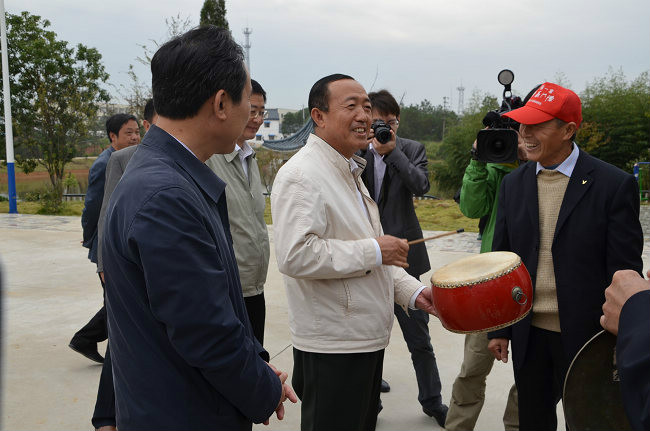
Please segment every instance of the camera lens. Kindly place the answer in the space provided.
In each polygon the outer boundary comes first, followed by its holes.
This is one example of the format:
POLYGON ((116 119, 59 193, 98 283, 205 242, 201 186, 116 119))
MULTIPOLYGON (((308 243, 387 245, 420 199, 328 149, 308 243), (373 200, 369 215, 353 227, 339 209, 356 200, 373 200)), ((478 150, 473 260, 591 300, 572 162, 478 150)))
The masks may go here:
POLYGON ((375 138, 379 143, 384 144, 391 140, 391 128, 384 121, 380 120, 376 120, 371 126, 374 133, 375 138))

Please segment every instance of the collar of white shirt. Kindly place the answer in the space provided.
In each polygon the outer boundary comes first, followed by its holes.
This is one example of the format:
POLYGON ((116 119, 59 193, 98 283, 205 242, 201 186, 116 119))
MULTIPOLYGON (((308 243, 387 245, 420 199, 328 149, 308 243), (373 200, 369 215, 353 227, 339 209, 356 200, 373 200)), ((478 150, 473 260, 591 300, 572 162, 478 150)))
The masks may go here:
MULTIPOLYGON (((574 141, 573 145, 573 149, 570 155, 559 165, 554 169, 561 173, 570 178, 575 167, 579 154, 579 149, 576 143, 574 141)), ((537 161, 536 168, 536 176, 542 169, 546 169, 537 161)))

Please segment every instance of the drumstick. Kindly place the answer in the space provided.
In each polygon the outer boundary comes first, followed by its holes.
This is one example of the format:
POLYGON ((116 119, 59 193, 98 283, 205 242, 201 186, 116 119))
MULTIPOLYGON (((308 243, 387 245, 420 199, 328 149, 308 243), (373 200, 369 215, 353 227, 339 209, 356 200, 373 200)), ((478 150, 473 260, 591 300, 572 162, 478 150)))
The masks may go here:
POLYGON ((455 234, 464 232, 464 228, 460 228, 455 231, 452 231, 441 234, 435 236, 413 240, 408 242, 408 245, 412 245, 431 240, 455 234))

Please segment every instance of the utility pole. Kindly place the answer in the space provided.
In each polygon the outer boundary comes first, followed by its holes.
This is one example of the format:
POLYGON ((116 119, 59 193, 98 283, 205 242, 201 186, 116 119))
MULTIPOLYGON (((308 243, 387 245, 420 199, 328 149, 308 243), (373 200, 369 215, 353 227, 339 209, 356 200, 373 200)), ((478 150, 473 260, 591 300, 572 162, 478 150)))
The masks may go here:
POLYGON ((465 88, 462 84, 462 81, 459 87, 457 87, 457 88, 459 96, 458 103, 458 114, 461 115, 464 110, 464 92, 465 88))
POLYGON ((449 97, 445 96, 443 98, 443 120, 442 133, 442 137, 444 140, 446 125, 446 112, 448 111, 449 107, 449 97))
POLYGON ((6 155, 8 182, 9 208, 9 213, 17 213, 17 199, 15 179, 15 166, 13 140, 10 89, 8 64, 7 41, 7 36, 4 0, 0 0, 0 48, 2 51, 2 67, 3 85, 4 107, 4 115, 6 142, 6 155))
POLYGON ((246 62, 249 72, 249 74, 252 74, 250 66, 250 49, 251 47, 250 38, 249 38, 252 33, 252 29, 248 27, 246 27, 243 31, 243 32, 245 36, 245 43, 243 47, 244 47, 245 51, 245 58, 246 62))

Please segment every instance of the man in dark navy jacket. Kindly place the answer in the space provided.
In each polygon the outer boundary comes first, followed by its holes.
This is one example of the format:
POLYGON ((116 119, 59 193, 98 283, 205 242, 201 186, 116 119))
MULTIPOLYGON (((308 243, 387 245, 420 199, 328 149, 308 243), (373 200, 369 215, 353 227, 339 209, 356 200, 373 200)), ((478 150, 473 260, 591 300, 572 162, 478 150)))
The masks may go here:
POLYGON ((628 270, 615 272, 611 285, 605 291, 606 302, 602 305, 603 315, 600 322, 605 329, 617 336, 616 355, 616 362, 620 377, 621 391, 624 406, 628 419, 634 430, 639 431, 650 431, 650 283, 642 278, 637 272, 628 270))
POLYGON ((232 39, 228 31, 210 26, 189 31, 163 45, 152 58, 152 85, 155 108, 159 115, 158 125, 151 127, 114 191, 107 210, 103 247, 107 307, 115 390, 117 428, 122 430, 251 430, 252 424, 267 421, 275 410, 282 419, 284 397, 296 398, 289 386, 283 383, 287 376, 266 363, 268 355, 254 338, 243 301, 227 215, 225 185, 204 163, 213 153, 230 153, 249 118, 251 85, 240 48, 232 39))
MULTIPOLYGON (((111 116, 106 122, 106 131, 111 145, 100 154, 92 165, 89 171, 88 184, 81 221, 83 232, 83 246, 89 249, 88 258, 93 263, 98 264, 98 222, 104 193, 105 173, 108 161, 113 152, 138 144, 141 141, 136 116, 122 113, 111 116)), ((69 347, 96 362, 103 362, 103 358, 98 352, 97 343, 107 339, 106 311, 103 304, 99 311, 92 317, 90 321, 75 334, 69 343, 69 347)), ((102 287, 104 289, 104 282, 100 271, 99 276, 102 287)))

